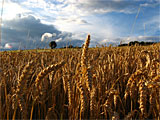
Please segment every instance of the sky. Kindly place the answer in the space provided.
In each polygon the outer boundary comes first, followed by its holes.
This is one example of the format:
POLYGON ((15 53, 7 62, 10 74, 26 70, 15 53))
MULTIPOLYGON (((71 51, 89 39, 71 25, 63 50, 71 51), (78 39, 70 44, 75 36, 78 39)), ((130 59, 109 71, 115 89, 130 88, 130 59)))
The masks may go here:
POLYGON ((4 0, 3 8, 2 6, 3 0, 0 0, 0 8, 1 16, 2 20, 1 25, 2 36, 0 49, 25 49, 48 48, 48 44, 52 41, 56 41, 58 47, 63 47, 71 43, 74 46, 81 46, 84 42, 88 33, 91 35, 90 47, 93 47, 97 45, 108 45, 110 44, 117 45, 121 43, 127 43, 131 41, 145 41, 160 42, 160 0, 4 0))

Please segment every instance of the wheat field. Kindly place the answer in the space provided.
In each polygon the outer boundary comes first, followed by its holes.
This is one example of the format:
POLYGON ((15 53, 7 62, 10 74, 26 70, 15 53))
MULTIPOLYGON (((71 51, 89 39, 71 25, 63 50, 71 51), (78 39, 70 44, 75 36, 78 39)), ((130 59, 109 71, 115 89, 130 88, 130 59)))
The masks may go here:
POLYGON ((85 43, 82 49, 59 49, 44 51, 40 51, 36 50, 32 51, 6 52, 1 52, 0 55, 1 62, 0 67, 0 119, 68 119, 111 119, 115 120, 120 119, 160 119, 160 45, 142 46, 120 47, 106 47, 88 48, 90 41, 90 36, 88 35, 85 43))

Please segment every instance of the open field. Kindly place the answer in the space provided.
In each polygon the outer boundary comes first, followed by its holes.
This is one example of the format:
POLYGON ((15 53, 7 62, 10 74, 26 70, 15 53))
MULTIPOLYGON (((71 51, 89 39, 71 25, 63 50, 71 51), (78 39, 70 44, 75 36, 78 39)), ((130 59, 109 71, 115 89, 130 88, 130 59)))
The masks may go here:
POLYGON ((0 119, 78 119, 129 119, 144 119, 142 118, 151 119, 160 119, 160 45, 158 44, 147 46, 115 47, 107 47, 88 49, 89 41, 88 37, 83 49, 65 49, 42 51, 0 52, 0 58, 1 62, 0 67, 0 119))

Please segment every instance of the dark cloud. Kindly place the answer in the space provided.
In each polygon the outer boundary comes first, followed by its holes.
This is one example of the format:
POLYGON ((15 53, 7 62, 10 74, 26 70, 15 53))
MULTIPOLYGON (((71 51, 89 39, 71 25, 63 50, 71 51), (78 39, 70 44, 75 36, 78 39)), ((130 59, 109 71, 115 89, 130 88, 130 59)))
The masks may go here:
POLYGON ((50 41, 45 41, 41 42, 41 36, 45 33, 55 33, 56 35, 52 40, 55 40, 60 38, 63 40, 58 43, 58 47, 61 47, 67 44, 69 40, 70 40, 73 45, 81 45, 83 41, 75 39, 72 39, 72 33, 64 32, 60 31, 57 29, 52 25, 47 25, 40 22, 40 20, 32 16, 23 17, 19 16, 12 20, 8 20, 3 22, 2 31, 2 45, 4 49, 5 44, 10 43, 8 44, 12 45, 13 49, 20 49, 18 48, 24 49, 28 49, 41 48, 48 47, 48 45, 51 40, 50 41))
MULTIPOLYGON (((16 37, 19 36, 20 38, 23 37, 27 37, 28 33, 29 35, 29 36, 33 38, 39 36, 40 36, 44 33, 46 32, 50 32, 58 34, 61 32, 57 30, 54 26, 50 25, 46 25, 41 23, 39 19, 35 19, 33 16, 30 16, 26 17, 22 17, 24 18, 18 17, 12 20, 8 21, 4 21, 4 25, 2 29, 3 31, 2 30, 4 37, 10 37, 10 36, 7 35, 10 34, 12 35, 12 37, 16 37), (15 35, 16 32, 19 35, 15 35)), ((19 39, 18 40, 19 42, 19 39)))

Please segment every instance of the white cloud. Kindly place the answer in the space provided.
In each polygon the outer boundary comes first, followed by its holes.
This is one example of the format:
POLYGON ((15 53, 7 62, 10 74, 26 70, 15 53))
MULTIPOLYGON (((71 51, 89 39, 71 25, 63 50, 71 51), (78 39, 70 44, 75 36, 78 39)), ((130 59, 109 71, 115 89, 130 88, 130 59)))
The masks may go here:
POLYGON ((44 33, 41 37, 41 41, 44 41, 45 37, 48 41, 49 38, 56 37, 56 33, 50 34, 52 33, 44 33))
POLYGON ((13 46, 8 43, 6 43, 4 47, 6 49, 11 49, 12 47, 13 46))
POLYGON ((62 30, 64 27, 64 25, 70 25, 68 26, 79 25, 87 25, 91 24, 86 21, 87 20, 81 19, 81 18, 76 16, 64 17, 58 16, 60 17, 57 17, 54 23, 54 24, 58 26, 62 26, 62 30))
POLYGON ((44 1, 46 0, 27 0, 23 2, 22 1, 22 5, 24 5, 28 7, 35 8, 45 8, 47 6, 47 2, 44 1))
POLYGON ((85 40, 86 36, 90 33, 82 32, 75 32, 74 34, 73 32, 72 39, 76 39, 85 40))
POLYGON ((5 1, 3 8, 3 19, 6 20, 11 20, 12 19, 18 14, 24 13, 31 12, 31 10, 28 10, 24 8, 18 4, 10 1, 11 0, 6 0, 8 1, 5 1))
POLYGON ((159 1, 155 1, 155 3, 150 4, 152 3, 148 3, 140 4, 141 7, 152 7, 152 8, 156 6, 160 5, 160 1, 158 0, 159 1))
POLYGON ((60 39, 57 39, 54 41, 58 42, 62 41, 62 38, 58 38, 60 39))

